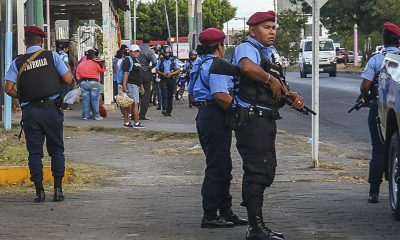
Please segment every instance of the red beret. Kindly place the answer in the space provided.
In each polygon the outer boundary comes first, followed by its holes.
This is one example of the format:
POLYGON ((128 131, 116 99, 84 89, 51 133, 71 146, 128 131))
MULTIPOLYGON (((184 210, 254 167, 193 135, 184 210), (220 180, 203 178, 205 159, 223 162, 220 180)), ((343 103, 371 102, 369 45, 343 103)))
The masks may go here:
POLYGON ((257 24, 262 22, 269 21, 275 22, 276 20, 276 13, 273 11, 269 11, 267 12, 258 12, 254 13, 248 20, 246 25, 253 26, 257 24))
POLYGON ((392 23, 388 22, 385 22, 384 25, 384 31, 390 32, 393 35, 400 36, 400 28, 396 25, 392 23))
POLYGON ((30 26, 25 26, 24 28, 24 32, 26 33, 30 33, 35 34, 44 38, 45 37, 45 33, 42 29, 38 27, 33 25, 28 25, 30 26))
POLYGON ((199 39, 200 43, 206 46, 212 46, 220 43, 224 41, 225 37, 225 33, 222 31, 216 28, 208 28, 200 33, 199 35, 199 39))

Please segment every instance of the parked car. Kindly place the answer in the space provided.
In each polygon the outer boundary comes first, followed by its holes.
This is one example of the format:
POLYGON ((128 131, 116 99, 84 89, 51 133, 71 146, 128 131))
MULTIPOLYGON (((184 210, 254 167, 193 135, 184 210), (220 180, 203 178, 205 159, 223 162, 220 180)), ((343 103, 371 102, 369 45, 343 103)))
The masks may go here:
MULTIPOLYGON (((353 63, 354 61, 354 52, 352 51, 348 51, 348 61, 349 63, 353 63)), ((360 63, 362 60, 362 56, 359 52, 358 54, 358 62, 360 63)))
POLYGON ((336 50, 336 55, 337 63, 343 63, 347 64, 348 62, 348 52, 346 48, 339 48, 337 49, 336 50))
POLYGON ((396 54, 387 53, 385 57, 385 63, 383 68, 380 73, 379 80, 379 96, 378 100, 379 110, 379 116, 377 120, 378 127, 381 138, 386 147, 385 162, 386 169, 385 179, 389 181, 389 197, 391 209, 395 219, 400 221, 400 132, 399 134, 400 121, 400 56, 396 54))

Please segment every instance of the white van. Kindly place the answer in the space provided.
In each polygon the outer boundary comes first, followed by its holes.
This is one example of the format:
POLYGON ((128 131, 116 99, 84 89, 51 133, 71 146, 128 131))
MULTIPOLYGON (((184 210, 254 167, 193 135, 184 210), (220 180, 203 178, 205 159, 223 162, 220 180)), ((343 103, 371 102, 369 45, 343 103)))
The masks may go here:
MULTIPOLYGON (((320 38, 319 45, 319 72, 329 73, 329 77, 336 77, 336 52, 335 52, 333 40, 328 38, 320 38)), ((312 73, 312 38, 302 39, 300 43, 299 56, 300 78, 306 78, 308 74, 312 73)))

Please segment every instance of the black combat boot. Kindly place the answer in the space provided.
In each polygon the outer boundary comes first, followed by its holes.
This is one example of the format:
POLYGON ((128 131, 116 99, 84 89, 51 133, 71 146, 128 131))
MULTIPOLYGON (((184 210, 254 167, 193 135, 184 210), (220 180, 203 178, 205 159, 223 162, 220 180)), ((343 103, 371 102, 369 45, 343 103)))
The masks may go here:
POLYGON ((42 181, 35 181, 34 183, 36 191, 36 195, 34 199, 34 202, 39 203, 44 202, 45 200, 45 194, 43 185, 42 181))
POLYGON ((214 212, 215 211, 211 212, 204 212, 203 218, 201 224, 201 228, 229 228, 234 227, 234 223, 232 222, 227 221, 223 218, 221 218, 218 216, 216 211, 214 212))
POLYGON ((380 184, 370 184, 369 196, 368 201, 370 203, 378 203, 379 201, 379 192, 380 184))
POLYGON ((265 225, 260 217, 254 217, 256 218, 251 220, 249 217, 250 226, 249 224, 246 235, 246 240, 282 240, 284 239, 280 237, 276 235, 275 236, 273 231, 265 228, 265 225))
POLYGON ((54 179, 54 201, 57 202, 63 201, 65 197, 62 191, 62 178, 64 177, 59 177, 55 176, 54 179))
POLYGON ((258 216, 260 216, 261 225, 263 226, 264 231, 271 233, 271 234, 283 239, 284 239, 284 234, 280 232, 276 232, 266 226, 264 220, 263 222, 263 217, 262 210, 260 210, 258 214, 258 216))
POLYGON ((225 210, 220 210, 220 217, 224 219, 228 222, 233 222, 235 226, 243 226, 248 224, 248 221, 245 219, 240 218, 235 214, 233 212, 230 208, 225 210))

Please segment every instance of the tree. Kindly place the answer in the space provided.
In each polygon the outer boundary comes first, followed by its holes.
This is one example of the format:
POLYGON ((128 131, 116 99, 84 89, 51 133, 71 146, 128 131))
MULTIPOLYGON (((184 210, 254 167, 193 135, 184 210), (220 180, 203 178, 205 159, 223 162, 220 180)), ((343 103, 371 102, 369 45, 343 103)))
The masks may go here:
MULTIPOLYGON (((321 9, 321 21, 331 34, 337 35, 342 45, 350 49, 352 48, 353 34, 354 25, 358 24, 359 40, 359 45, 362 46, 367 39, 371 39, 371 46, 382 45, 382 37, 381 33, 384 22, 400 23, 400 16, 398 13, 400 10, 400 4, 398 0, 329 0, 321 9)), ((304 0, 290 0, 291 3, 302 4, 303 8, 303 12, 310 12, 311 8, 304 0)))
MULTIPOLYGON (((339 35, 352 33, 354 24, 358 25, 359 29, 362 33, 369 34, 379 29, 381 31, 384 22, 389 21, 396 23, 400 22, 400 17, 398 13, 400 10, 400 5, 398 0, 329 0, 321 9, 321 21, 330 32, 332 34, 336 32, 339 35)), ((311 13, 309 5, 303 0, 290 0, 291 3, 302 4, 304 13, 311 13)))
MULTIPOLYGON (((176 13, 175 0, 155 0, 147 2, 139 1, 137 9, 137 26, 138 38, 141 38, 142 34, 146 33, 150 35, 151 39, 164 40, 168 39, 168 29, 165 15, 164 5, 164 1, 166 6, 168 15, 171 34, 173 38, 176 34, 176 30, 175 17, 176 13)), ((223 23, 233 18, 236 13, 236 8, 231 5, 228 0, 205 0, 203 3, 203 27, 207 28, 211 26, 223 29, 223 23)), ((187 0, 178 0, 179 36, 188 36, 188 9, 187 0)), ((123 12, 120 12, 120 26, 123 27, 123 12)))
POLYGON ((307 17, 300 13, 296 11, 290 10, 286 10, 278 15, 278 22, 277 39, 274 45, 278 49, 286 56, 290 58, 296 58, 297 52, 301 38, 301 29, 304 29, 305 25, 307 21, 307 17))
POLYGON ((235 17, 237 8, 232 6, 228 0, 205 0, 203 3, 203 28, 205 29, 211 27, 215 27, 221 29, 223 28, 223 23, 228 21, 235 17))

